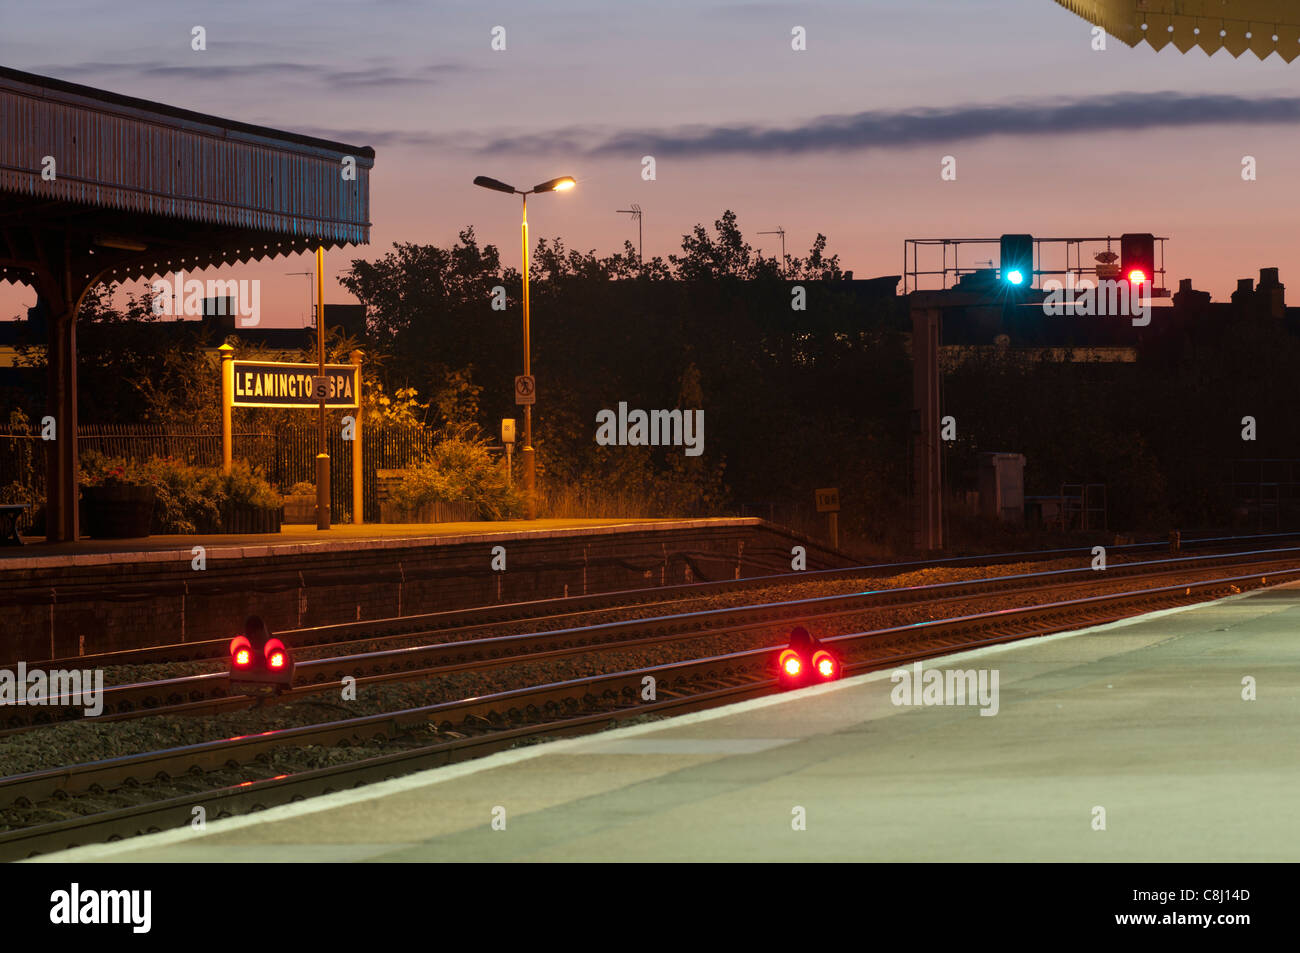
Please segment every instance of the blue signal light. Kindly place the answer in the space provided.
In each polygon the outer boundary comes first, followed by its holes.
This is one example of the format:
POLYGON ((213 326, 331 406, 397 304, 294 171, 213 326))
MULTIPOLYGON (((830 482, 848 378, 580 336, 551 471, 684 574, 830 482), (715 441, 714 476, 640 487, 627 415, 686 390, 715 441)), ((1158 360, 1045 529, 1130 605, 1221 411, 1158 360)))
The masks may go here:
POLYGON ((1006 276, 1007 281, 1014 285, 1021 285, 1024 281, 1024 274, 1019 270, 1010 270, 1006 276))

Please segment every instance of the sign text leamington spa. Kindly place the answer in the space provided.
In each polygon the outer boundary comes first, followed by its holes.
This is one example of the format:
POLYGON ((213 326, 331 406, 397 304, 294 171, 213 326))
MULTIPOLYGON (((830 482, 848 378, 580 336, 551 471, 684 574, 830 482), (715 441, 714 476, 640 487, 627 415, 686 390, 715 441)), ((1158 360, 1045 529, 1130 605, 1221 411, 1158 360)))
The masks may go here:
MULTIPOLYGON (((251 407, 315 407, 320 404, 313 394, 313 380, 318 374, 318 365, 239 361, 233 362, 233 405, 251 407)), ((331 384, 325 406, 336 408, 356 408, 358 404, 357 366, 353 365, 325 365, 325 375, 331 384)))

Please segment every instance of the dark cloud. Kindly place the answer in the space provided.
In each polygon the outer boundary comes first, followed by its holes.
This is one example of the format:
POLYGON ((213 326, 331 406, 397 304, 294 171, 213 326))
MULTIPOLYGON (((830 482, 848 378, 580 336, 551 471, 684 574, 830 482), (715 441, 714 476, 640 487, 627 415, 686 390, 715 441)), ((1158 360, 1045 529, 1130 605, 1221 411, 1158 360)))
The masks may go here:
POLYGON ((996 136, 1046 136, 1234 124, 1276 124, 1300 121, 1300 97, 1162 93, 1123 93, 1079 99, 968 105, 950 108, 868 112, 824 116, 784 128, 745 124, 680 127, 661 131, 626 129, 604 134, 588 128, 570 127, 553 133, 498 137, 482 143, 476 151, 565 152, 597 156, 641 152, 703 157, 728 154, 773 155, 944 145, 996 136))
POLYGON ((35 68, 33 72, 83 82, 97 77, 130 75, 136 77, 173 79, 182 78, 233 80, 242 79, 258 81, 296 78, 330 89, 367 89, 425 85, 437 78, 469 71, 469 67, 450 63, 430 64, 409 69, 381 66, 344 70, 329 66, 286 62, 265 61, 246 64, 219 64, 208 62, 196 62, 192 65, 92 62, 70 67, 35 68))

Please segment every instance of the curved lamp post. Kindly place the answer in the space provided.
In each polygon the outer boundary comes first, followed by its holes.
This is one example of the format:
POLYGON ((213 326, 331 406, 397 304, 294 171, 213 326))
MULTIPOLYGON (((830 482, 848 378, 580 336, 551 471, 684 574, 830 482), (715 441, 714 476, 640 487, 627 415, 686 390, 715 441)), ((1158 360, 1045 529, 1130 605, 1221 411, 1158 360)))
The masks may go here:
MULTIPOLYGON (((523 202, 523 214, 521 227, 523 259, 523 272, 522 276, 524 375, 531 376, 530 314, 529 309, 529 267, 530 259, 527 217, 527 195, 570 190, 576 185, 576 181, 568 176, 552 179, 535 186, 531 190, 522 191, 499 180, 484 176, 477 176, 473 181, 474 185, 498 192, 521 195, 523 202)), ((531 520, 536 518, 536 490, 534 449, 532 445, 531 405, 525 404, 524 445, 521 451, 526 502, 526 517, 531 520)))

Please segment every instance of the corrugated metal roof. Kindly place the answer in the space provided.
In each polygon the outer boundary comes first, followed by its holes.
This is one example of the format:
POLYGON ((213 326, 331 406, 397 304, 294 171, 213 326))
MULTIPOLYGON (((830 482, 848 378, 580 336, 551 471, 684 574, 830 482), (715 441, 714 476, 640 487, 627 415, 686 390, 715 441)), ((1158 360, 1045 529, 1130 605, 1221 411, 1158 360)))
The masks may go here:
POLYGON ((1198 46, 1209 54, 1225 48, 1235 58, 1250 49, 1262 60, 1275 52, 1289 63, 1300 55, 1300 4, 1293 0, 1171 0, 1054 0, 1060 5, 1098 26, 1131 47, 1145 41, 1158 50, 1171 44, 1184 53, 1198 46))
POLYGON ((374 162, 374 150, 235 122, 0 67, 0 192, 202 224, 201 231, 212 240, 213 254, 204 254, 210 264, 258 257, 249 238, 260 239, 276 254, 279 235, 294 249, 315 245, 359 244, 369 242, 369 174, 374 162), (228 228, 243 238, 238 258, 215 250, 228 228), (55 157, 57 176, 49 182, 40 175, 45 155, 55 157), (343 160, 350 155, 355 161, 355 179, 342 177, 343 160))

